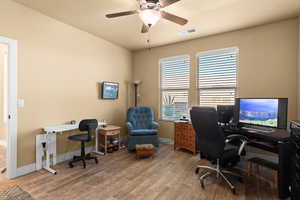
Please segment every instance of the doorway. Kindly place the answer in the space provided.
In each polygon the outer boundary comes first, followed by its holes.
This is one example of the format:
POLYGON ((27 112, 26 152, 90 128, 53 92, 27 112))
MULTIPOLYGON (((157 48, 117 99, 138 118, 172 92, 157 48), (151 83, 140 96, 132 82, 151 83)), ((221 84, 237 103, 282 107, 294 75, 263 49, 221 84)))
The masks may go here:
POLYGON ((17 41, 15 40, 3 37, 0 37, 0 102, 0 170, 2 170, 3 174, 0 174, 0 178, 9 178, 9 179, 17 177, 17 112, 17 41))
POLYGON ((7 79, 8 59, 8 45, 6 44, 0 43, 0 180, 7 177, 6 176, 7 167, 6 164, 7 142, 7 129, 8 131, 7 124, 8 120, 7 118, 8 114, 7 107, 7 79))

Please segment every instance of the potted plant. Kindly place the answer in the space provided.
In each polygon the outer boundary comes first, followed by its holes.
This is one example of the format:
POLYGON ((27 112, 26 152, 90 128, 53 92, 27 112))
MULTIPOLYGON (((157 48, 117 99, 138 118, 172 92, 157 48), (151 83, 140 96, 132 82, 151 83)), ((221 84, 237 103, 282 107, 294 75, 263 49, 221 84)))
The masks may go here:
POLYGON ((175 97, 173 97, 170 95, 166 95, 165 97, 164 95, 163 102, 163 113, 164 117, 168 118, 169 119, 174 119, 176 115, 175 108, 175 97))

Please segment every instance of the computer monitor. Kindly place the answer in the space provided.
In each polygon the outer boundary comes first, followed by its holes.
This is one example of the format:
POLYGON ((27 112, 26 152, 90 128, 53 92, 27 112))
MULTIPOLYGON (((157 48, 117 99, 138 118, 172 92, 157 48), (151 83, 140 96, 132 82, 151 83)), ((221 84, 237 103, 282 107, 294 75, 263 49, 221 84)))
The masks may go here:
POLYGON ((233 120, 234 114, 234 105, 217 105, 218 121, 219 123, 224 124, 228 124, 233 120))
POLYGON ((246 125, 261 126, 273 128, 283 129, 287 129, 287 122, 288 102, 288 98, 237 98, 235 108, 236 108, 235 115, 235 121, 242 125, 246 125))

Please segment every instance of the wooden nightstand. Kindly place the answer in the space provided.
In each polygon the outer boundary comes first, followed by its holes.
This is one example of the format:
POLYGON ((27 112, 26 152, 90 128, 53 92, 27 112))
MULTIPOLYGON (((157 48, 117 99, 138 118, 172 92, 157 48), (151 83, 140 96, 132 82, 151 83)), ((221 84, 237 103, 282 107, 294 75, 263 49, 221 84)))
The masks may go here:
POLYGON ((120 150, 121 146, 121 130, 120 132, 121 127, 116 126, 112 125, 108 125, 108 126, 100 128, 100 135, 103 137, 100 137, 100 148, 101 146, 104 150, 103 154, 104 153, 105 154, 107 153, 107 149, 111 147, 118 147, 118 150, 120 150), (109 144, 108 139, 112 137, 116 137, 118 140, 118 144, 109 144))
POLYGON ((194 155, 195 154, 197 153, 196 146, 197 148, 196 139, 196 135, 194 130, 192 124, 188 122, 176 121, 175 121, 174 125, 175 123, 174 149, 175 151, 178 147, 179 148, 191 151, 194 155))

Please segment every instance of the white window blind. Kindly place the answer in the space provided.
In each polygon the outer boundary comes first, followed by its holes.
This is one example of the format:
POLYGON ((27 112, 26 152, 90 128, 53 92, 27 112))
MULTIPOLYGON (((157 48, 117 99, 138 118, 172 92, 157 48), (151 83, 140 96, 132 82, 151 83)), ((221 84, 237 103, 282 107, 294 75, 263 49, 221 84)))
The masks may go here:
POLYGON ((205 52, 198 54, 198 86, 199 102, 200 106, 205 106, 228 105, 233 105, 234 103, 235 96, 237 84, 237 64, 238 48, 229 48, 231 49, 218 50, 205 52))
POLYGON ((175 120, 179 119, 183 115, 187 115, 188 109, 188 99, 189 81, 189 77, 190 61, 189 56, 178 56, 178 57, 162 59, 160 61, 160 94, 161 98, 160 103, 160 115, 161 119, 166 120, 175 120))

